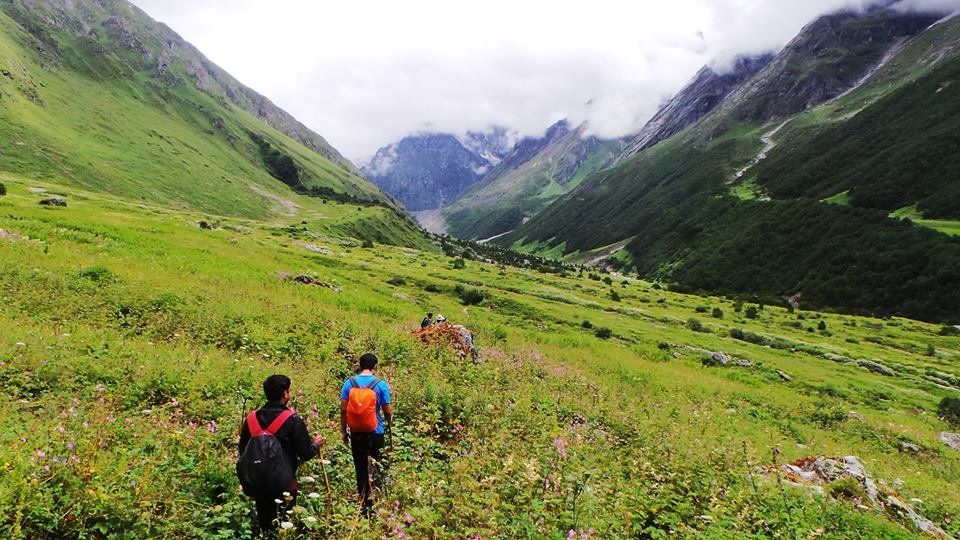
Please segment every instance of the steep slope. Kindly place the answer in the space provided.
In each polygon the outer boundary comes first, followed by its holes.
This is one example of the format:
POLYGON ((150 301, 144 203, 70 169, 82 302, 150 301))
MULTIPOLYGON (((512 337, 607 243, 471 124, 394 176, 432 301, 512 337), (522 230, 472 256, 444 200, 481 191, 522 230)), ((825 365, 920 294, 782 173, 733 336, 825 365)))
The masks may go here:
POLYGON ((714 111, 692 127, 591 178, 515 232, 498 241, 537 250, 584 254, 629 239, 609 263, 689 288, 756 295, 772 300, 784 293, 802 292, 806 305, 947 320, 960 319, 960 240, 887 217, 890 207, 921 200, 935 216, 933 200, 950 207, 956 190, 954 120, 957 94, 948 90, 956 75, 955 20, 929 27, 940 15, 903 14, 887 10, 858 15, 847 13, 828 16, 810 25, 759 74, 734 91, 714 111), (854 201, 867 201, 867 185, 885 186, 898 192, 889 202, 863 209, 823 203, 819 200, 850 188, 854 201), (866 35, 873 38, 866 49, 856 46, 866 35), (885 167, 894 167, 889 177, 876 174, 885 167), (895 187, 897 177, 910 187, 895 187), (903 34, 915 30, 920 34, 912 38, 903 34))
POLYGON ((394 206, 384 194, 366 180, 325 141, 264 98, 230 77, 167 27, 150 19, 147 15, 123 0, 15 0, 0 2, 0 133, 0 169, 127 197, 218 213, 259 217, 286 213, 295 206, 293 190, 348 202, 394 206))
POLYGON ((704 66, 696 75, 692 81, 662 107, 652 119, 634 136, 627 143, 621 158, 626 158, 669 138, 689 126, 694 124, 713 110, 727 95, 770 63, 774 55, 768 54, 754 57, 738 57, 730 68, 719 73, 712 66, 704 66))
POLYGON ((619 141, 605 141, 592 136, 584 136, 588 126, 582 125, 572 129, 565 120, 552 125, 542 138, 528 138, 520 141, 508 156, 480 182, 443 210, 448 233, 465 238, 483 239, 495 236, 514 229, 563 194, 577 186, 587 175, 608 165, 621 149, 619 141))
POLYGON ((412 212, 438 208, 449 203, 483 177, 493 165, 490 160, 499 161, 501 154, 480 134, 472 134, 470 142, 475 149, 469 149, 453 135, 432 133, 405 137, 400 142, 381 148, 367 165, 361 167, 364 174, 374 183, 399 201, 412 212))

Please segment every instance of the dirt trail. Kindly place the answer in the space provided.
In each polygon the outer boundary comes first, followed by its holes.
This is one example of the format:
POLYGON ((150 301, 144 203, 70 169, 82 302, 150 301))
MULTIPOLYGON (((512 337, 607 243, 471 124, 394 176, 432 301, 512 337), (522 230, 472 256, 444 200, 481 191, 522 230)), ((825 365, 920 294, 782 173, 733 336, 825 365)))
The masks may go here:
POLYGON ((747 166, 737 172, 731 179, 726 182, 726 186, 732 184, 743 177, 747 171, 765 159, 770 151, 778 145, 773 138, 778 132, 790 122, 790 118, 773 129, 763 134, 760 140, 764 145, 760 152, 755 156, 747 166))

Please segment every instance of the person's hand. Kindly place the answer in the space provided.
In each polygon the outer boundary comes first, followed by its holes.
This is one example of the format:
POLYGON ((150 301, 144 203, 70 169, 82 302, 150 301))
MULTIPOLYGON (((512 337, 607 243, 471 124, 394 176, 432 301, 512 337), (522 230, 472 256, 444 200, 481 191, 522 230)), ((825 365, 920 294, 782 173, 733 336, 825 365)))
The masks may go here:
POLYGON ((350 444, 350 439, 348 433, 344 431, 341 434, 343 444, 348 445, 350 444))
POLYGON ((319 447, 325 445, 325 438, 322 436, 318 435, 318 436, 313 437, 313 444, 319 447))

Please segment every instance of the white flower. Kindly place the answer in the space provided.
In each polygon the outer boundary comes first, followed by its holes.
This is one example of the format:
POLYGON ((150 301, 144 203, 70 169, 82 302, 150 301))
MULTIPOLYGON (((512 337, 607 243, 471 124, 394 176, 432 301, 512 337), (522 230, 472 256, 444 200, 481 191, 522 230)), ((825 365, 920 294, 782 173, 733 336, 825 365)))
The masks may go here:
POLYGON ((294 527, 293 523, 288 521, 285 521, 280 524, 281 528, 286 529, 290 529, 294 527))
POLYGON ((281 494, 285 497, 289 497, 291 496, 290 492, 286 491, 285 491, 281 494))
POLYGON ((277 504, 281 504, 284 502, 280 499, 274 499, 274 502, 277 504))
POLYGON ((287 510, 286 513, 287 515, 291 515, 293 514, 293 510, 287 510))
POLYGON ((311 516, 307 516, 304 520, 306 523, 313 524, 317 522, 317 520, 315 517, 311 516))
POLYGON ((308 484, 316 483, 315 482, 316 480, 311 476, 306 476, 302 478, 301 479, 301 483, 308 484))
POLYGON ((331 463, 331 461, 326 459, 322 459, 321 462, 324 465, 330 465, 331 463))
POLYGON ((316 492, 312 492, 308 494, 308 497, 312 499, 316 499, 320 498, 320 494, 316 492))

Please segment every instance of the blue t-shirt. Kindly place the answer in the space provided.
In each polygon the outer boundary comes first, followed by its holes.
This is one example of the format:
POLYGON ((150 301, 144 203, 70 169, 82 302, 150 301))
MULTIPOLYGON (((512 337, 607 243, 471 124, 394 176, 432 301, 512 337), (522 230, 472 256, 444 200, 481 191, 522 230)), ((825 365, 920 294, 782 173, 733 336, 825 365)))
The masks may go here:
MULTIPOLYGON (((380 379, 374 388, 377 398, 377 408, 376 413, 378 424, 374 432, 377 434, 384 434, 384 423, 381 412, 382 405, 387 405, 391 403, 391 399, 389 387, 386 381, 380 379)), ((354 377, 359 387, 364 387, 370 384, 376 377, 372 375, 358 375, 354 377)), ((344 400, 348 399, 350 390, 352 386, 348 378, 344 383, 341 393, 341 399, 344 400)))

